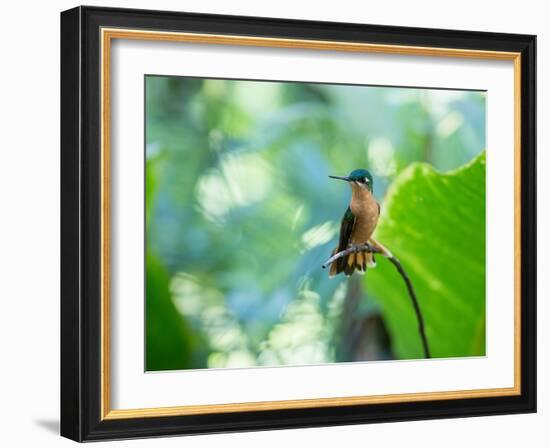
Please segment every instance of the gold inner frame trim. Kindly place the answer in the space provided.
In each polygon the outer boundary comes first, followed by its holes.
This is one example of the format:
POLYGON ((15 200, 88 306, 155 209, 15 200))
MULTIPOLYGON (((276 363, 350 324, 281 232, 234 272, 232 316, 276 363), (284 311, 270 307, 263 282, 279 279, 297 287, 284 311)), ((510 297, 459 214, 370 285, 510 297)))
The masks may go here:
POLYGON ((520 339, 521 287, 521 87, 521 53, 462 49, 328 41, 189 33, 150 31, 134 29, 101 28, 101 213, 101 362, 101 402, 100 411, 102 420, 191 415, 218 413, 294 409, 439 400, 508 396, 521 394, 521 343, 520 339), (262 47, 374 53, 436 57, 451 57, 477 59, 514 61, 514 168, 515 172, 514 217, 514 382, 514 387, 396 394, 272 401, 127 409, 111 409, 110 370, 110 170, 110 128, 111 124, 110 109, 110 51, 112 39, 121 39, 262 47))

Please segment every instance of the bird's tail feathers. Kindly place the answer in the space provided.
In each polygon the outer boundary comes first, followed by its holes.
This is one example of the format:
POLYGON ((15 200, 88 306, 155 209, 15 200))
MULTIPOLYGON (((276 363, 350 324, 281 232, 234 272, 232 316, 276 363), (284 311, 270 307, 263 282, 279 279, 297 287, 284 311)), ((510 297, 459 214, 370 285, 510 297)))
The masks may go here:
MULTIPOLYGON (((335 276, 342 272, 344 272, 346 276, 350 276, 356 271, 363 275, 366 272, 367 268, 372 268, 376 266, 376 262, 374 254, 370 252, 363 251, 359 252, 353 252, 333 262, 330 268, 329 274, 330 278, 335 276)), ((394 255, 383 245, 373 238, 370 238, 368 242, 374 247, 379 250, 380 255, 390 258, 394 255)), ((334 256, 337 252, 341 251, 340 247, 336 247, 332 252, 331 256, 334 256)))
MULTIPOLYGON (((332 263, 329 273, 330 278, 331 277, 335 276, 342 272, 347 276, 351 276, 356 271, 361 274, 365 273, 368 267, 376 267, 376 263, 373 253, 361 251, 359 252, 353 252, 339 259, 332 263)), ((338 252, 338 247, 332 251, 332 256, 338 252)))

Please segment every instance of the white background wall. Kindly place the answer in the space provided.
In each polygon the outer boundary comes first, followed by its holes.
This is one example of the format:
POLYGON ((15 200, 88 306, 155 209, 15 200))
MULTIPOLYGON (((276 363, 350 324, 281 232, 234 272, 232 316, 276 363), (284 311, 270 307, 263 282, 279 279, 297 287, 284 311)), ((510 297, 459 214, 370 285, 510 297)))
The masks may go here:
MULTIPOLYGON (((73 442, 57 437, 59 405, 59 32, 59 12, 79 3, 57 0, 48 2, 13 1, 2 4, 0 91, 0 345, 0 439, 3 446, 68 446, 73 442)), ((545 125, 550 119, 547 79, 550 56, 547 40, 550 35, 549 13, 543 1, 414 1, 406 0, 379 2, 340 0, 333 2, 282 0, 266 2, 250 0, 202 0, 112 1, 86 2, 97 5, 320 20, 538 34, 538 64, 539 280, 539 414, 532 415, 492 417, 233 434, 118 442, 109 446, 168 446, 209 447, 295 446, 302 444, 329 446, 349 444, 366 446, 449 447, 480 446, 548 446, 550 439, 550 397, 544 377, 548 367, 547 358, 543 357, 544 345, 550 344, 549 333, 543 328, 542 321, 548 322, 548 309, 543 302, 549 291, 547 257, 550 241, 543 230, 549 223, 549 206, 543 207, 550 184, 550 158, 544 150, 548 143, 545 125)))

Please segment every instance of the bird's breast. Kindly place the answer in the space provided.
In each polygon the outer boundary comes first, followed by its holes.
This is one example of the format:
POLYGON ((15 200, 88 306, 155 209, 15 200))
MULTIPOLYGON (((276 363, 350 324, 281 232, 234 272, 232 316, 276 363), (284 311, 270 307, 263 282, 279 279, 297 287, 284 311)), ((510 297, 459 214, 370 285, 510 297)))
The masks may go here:
POLYGON ((351 242, 358 244, 364 243, 372 237, 378 221, 379 213, 379 209, 378 204, 370 192, 366 190, 362 189, 364 191, 353 191, 352 199, 350 204, 350 208, 356 219, 355 225, 351 237, 351 242))

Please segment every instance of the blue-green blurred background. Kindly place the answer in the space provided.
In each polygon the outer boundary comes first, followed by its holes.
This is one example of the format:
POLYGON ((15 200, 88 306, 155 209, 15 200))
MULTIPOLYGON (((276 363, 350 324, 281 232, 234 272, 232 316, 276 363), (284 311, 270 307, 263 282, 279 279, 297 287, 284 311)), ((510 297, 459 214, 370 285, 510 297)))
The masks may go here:
POLYGON ((335 246, 341 218, 351 195, 346 184, 328 179, 328 174, 345 175, 355 168, 368 168, 374 176, 374 193, 384 210, 381 220, 382 243, 389 247, 411 273, 426 317, 427 333, 435 356, 484 355, 484 206, 485 92, 424 89, 146 76, 146 370, 265 366, 422 357, 414 314, 404 286, 384 259, 364 276, 329 278, 321 266, 335 246), (458 291, 471 276, 468 298, 458 291), (392 201, 385 196, 396 178, 392 201), (438 173, 459 169, 448 176, 438 173), (461 266, 461 259, 473 266, 461 266))

